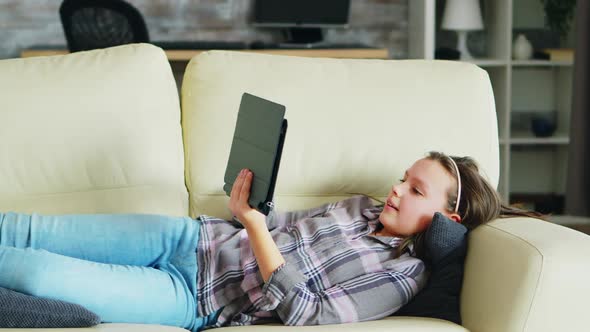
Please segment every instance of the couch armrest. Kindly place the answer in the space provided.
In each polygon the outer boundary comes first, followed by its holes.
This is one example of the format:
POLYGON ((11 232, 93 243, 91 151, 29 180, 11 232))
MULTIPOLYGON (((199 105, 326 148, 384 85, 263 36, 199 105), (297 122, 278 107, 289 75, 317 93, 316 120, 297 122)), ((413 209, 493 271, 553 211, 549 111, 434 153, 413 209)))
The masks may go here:
POLYGON ((579 331, 587 329, 587 309, 586 300, 590 298, 590 236, 559 225, 537 219, 520 217, 496 220, 473 231, 470 235, 461 300, 461 311, 464 326, 473 332, 490 331, 579 331))

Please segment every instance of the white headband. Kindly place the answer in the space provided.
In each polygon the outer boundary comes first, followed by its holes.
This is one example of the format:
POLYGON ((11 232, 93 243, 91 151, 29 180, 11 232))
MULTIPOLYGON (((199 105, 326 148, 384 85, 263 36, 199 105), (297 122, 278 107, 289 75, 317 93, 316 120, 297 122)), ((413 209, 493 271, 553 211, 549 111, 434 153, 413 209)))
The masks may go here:
POLYGON ((457 188, 458 186, 457 192, 457 196, 456 203, 454 211, 456 214, 458 211, 461 195, 461 180, 460 173, 458 167, 456 163, 453 159, 452 157, 448 156, 448 158, 451 162, 453 165, 457 175, 457 188))

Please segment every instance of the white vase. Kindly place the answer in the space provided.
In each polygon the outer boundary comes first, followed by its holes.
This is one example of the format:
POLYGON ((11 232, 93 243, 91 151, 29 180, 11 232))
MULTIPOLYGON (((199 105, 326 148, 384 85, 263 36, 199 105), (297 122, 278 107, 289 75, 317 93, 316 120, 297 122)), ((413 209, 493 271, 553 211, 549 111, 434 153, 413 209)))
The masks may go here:
POLYGON ((513 58, 517 60, 526 60, 531 58, 533 53, 533 49, 532 45, 528 39, 526 38, 524 34, 519 34, 515 40, 513 44, 513 58))

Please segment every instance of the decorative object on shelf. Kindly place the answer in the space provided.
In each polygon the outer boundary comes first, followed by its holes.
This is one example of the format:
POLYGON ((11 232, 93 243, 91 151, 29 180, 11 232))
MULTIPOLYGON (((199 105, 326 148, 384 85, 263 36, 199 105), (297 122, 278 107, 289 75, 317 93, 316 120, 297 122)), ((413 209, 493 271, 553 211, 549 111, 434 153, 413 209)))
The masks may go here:
POLYGON ((553 135, 557 127, 557 123, 556 118, 557 117, 556 112, 543 112, 537 114, 532 117, 531 122, 531 128, 534 135, 538 137, 549 137, 553 135))
POLYGON ((544 49, 540 51, 546 54, 548 60, 553 61, 561 61, 572 62, 574 59, 574 50, 570 48, 560 48, 556 49, 544 49))
POLYGON ((467 44, 469 47, 470 54, 475 58, 484 58, 488 53, 487 46, 488 48, 488 36, 487 31, 483 30, 473 31, 468 34, 467 39, 467 44))
POLYGON ((559 33, 562 38, 566 38, 570 30, 574 15, 576 0, 540 0, 544 7, 545 15, 545 23, 548 28, 559 33))
POLYGON ((458 39, 457 49, 461 52, 461 60, 473 59, 467 47, 467 33, 470 31, 479 30, 483 30, 483 21, 481 13, 479 0, 447 0, 441 25, 442 29, 457 31, 458 39))
POLYGON ((539 49, 550 48, 558 48, 561 46, 559 33, 556 32, 545 27, 541 28, 515 28, 512 30, 513 36, 517 36, 520 34, 524 34, 531 43, 535 50, 539 49))
POLYGON ((517 60, 527 60, 531 58, 533 54, 533 47, 531 43, 524 34, 519 34, 514 41, 513 46, 512 52, 513 50, 513 58, 517 60))
POLYGON ((461 55, 459 51, 455 49, 447 47, 440 47, 435 50, 435 59, 450 60, 459 60, 461 55))

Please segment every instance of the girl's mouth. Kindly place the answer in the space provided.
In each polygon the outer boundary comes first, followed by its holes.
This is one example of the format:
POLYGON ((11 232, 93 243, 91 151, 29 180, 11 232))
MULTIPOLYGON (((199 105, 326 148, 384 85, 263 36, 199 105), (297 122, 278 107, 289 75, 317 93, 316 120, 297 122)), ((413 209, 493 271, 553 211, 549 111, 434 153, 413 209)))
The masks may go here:
POLYGON ((396 211, 398 211, 398 209, 392 202, 388 200, 386 204, 387 206, 388 207, 395 210, 396 211))

